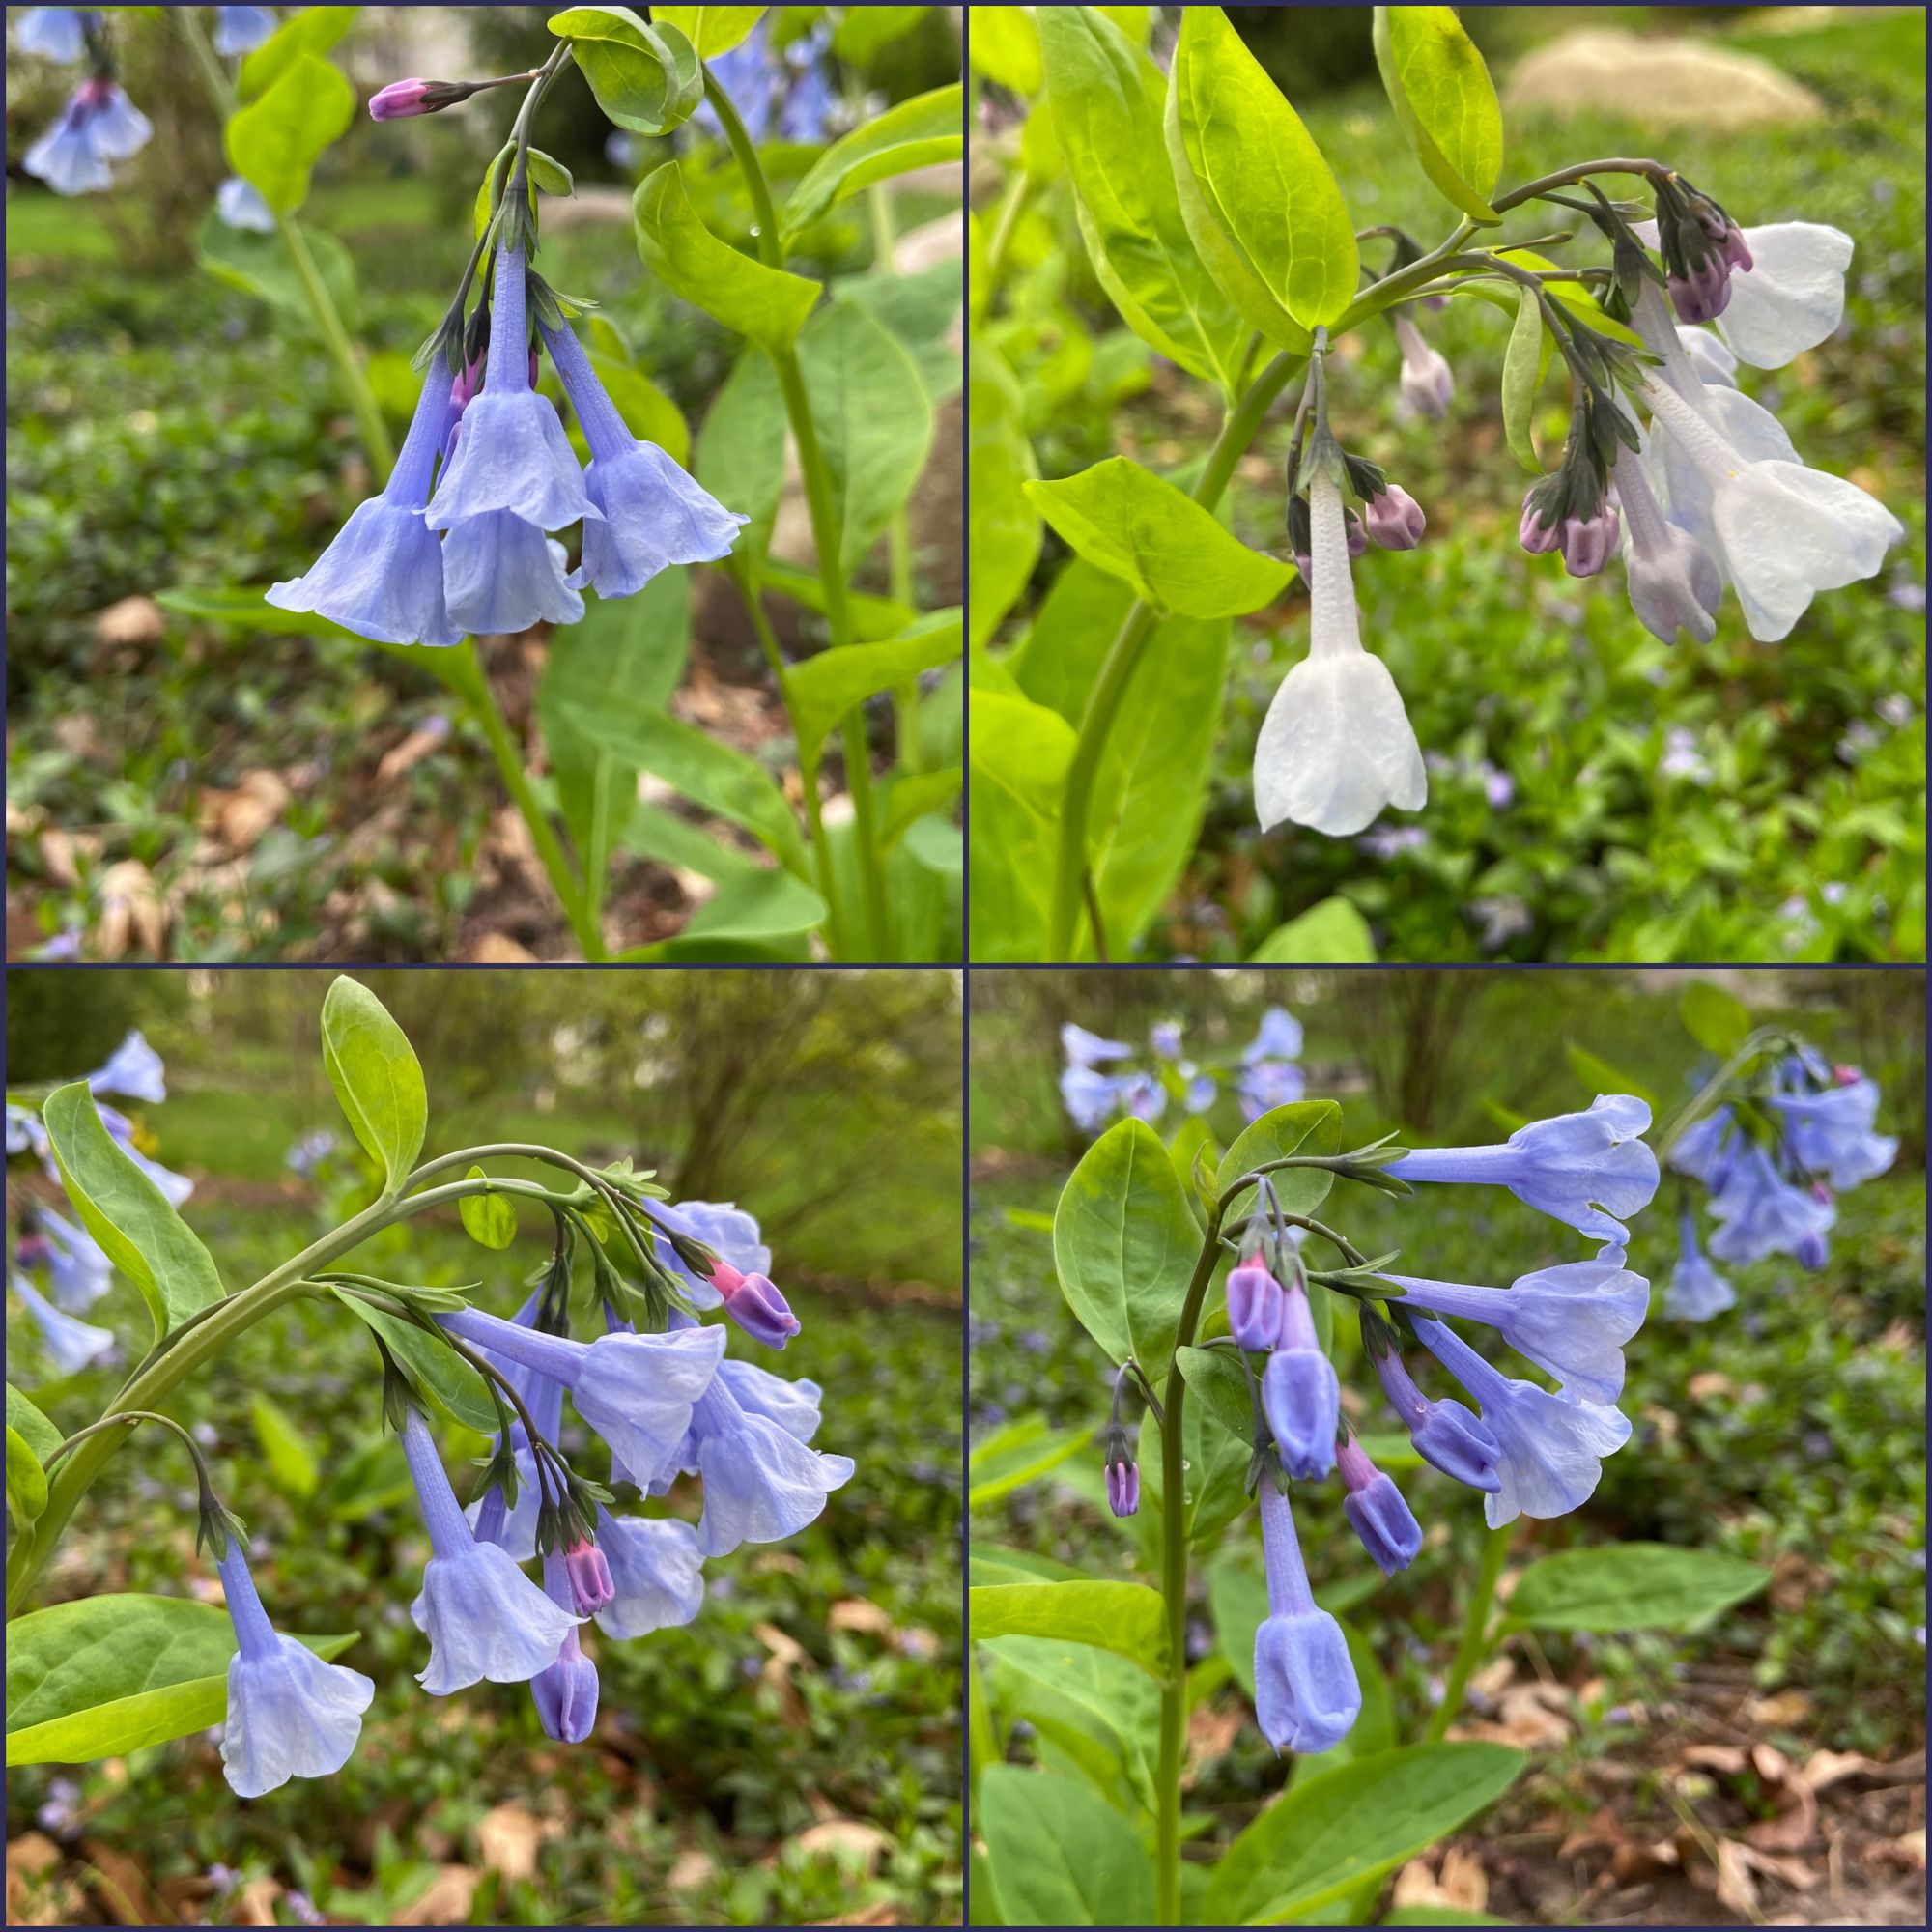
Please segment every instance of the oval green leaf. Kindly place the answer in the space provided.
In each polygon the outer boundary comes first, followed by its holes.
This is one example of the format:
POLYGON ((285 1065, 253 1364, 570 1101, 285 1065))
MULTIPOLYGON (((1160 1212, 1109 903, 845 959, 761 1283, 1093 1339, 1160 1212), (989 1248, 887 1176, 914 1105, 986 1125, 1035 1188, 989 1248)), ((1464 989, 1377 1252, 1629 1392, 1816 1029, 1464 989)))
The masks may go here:
POLYGON ((1108 1580, 1018 1582, 971 1588, 969 1609, 971 1627, 976 1640, 1017 1634, 1061 1639, 1094 1646, 1126 1658, 1158 1679, 1166 1676, 1169 1653, 1164 1602, 1158 1592, 1140 1583, 1108 1580))
POLYGON ((1529 431, 1542 362, 1543 326, 1541 306, 1537 292, 1526 287, 1520 290, 1518 311, 1505 355, 1501 398, 1505 433, 1512 453, 1529 472, 1541 474, 1541 465, 1529 431))
POLYGON ((1251 963, 1335 964, 1374 964, 1376 955, 1373 932, 1360 911, 1349 900, 1334 895, 1280 926, 1251 955, 1251 963))
POLYGON ((320 1479, 316 1461, 299 1427, 288 1413, 259 1390, 251 1395, 250 1407, 256 1437, 276 1487, 298 1500, 305 1500, 316 1492, 320 1479))
POLYGON ((326 1070, 357 1141, 384 1172, 384 1196, 397 1194, 419 1154, 426 1129, 427 1100, 422 1069, 402 1029, 373 993, 345 975, 332 981, 322 1011, 322 1042, 326 1070))
MULTIPOLYGON (((516 1237, 518 1224, 514 1204, 509 1197, 497 1193, 481 1193, 463 1198, 459 1203, 459 1214, 466 1231, 471 1238, 487 1248, 499 1251, 508 1247, 516 1237)), ((476 1180, 488 1179, 481 1166, 471 1165, 466 1176, 466 1179, 476 1180)))
MULTIPOLYGON (((1229 1148, 1217 1170, 1217 1184, 1225 1193, 1241 1176, 1269 1161, 1296 1153, 1329 1155, 1340 1150, 1341 1111, 1335 1101, 1295 1101, 1267 1113, 1249 1125, 1229 1148)), ((1276 1170, 1270 1177, 1284 1211, 1311 1215, 1330 1192, 1334 1177, 1325 1169, 1293 1168, 1276 1170)), ((1241 1204, 1232 1201, 1229 1213, 1241 1204)))
POLYGON ((902 101, 840 138, 814 163, 793 190, 781 214, 786 232, 793 238, 830 208, 872 184, 921 167, 959 159, 963 152, 963 90, 957 83, 902 101))
POLYGON ((1448 201, 1480 222, 1500 219, 1489 202, 1501 169, 1504 143, 1501 111, 1485 63, 1450 7, 1378 6, 1375 10, 1374 43, 1378 69, 1394 111, 1426 175, 1448 201))
POLYGON ((1127 1819, 1087 1786, 1059 1776, 996 1763, 983 1771, 974 1820, 986 1841, 1001 1921, 1012 1925, 1144 1926, 1154 1922, 1155 1903, 1152 1864, 1137 1832, 1127 1819))
POLYGON ((41 1461, 27 1441, 10 1423, 5 1431, 7 1504, 17 1531, 24 1531, 45 1510, 47 1499, 47 1481, 41 1461))
POLYGON ((236 113, 226 126, 224 140, 227 155, 237 173, 256 187, 273 211, 291 214, 307 199, 313 163, 348 128, 355 111, 355 90, 335 67, 308 52, 299 52, 257 100, 236 113))
POLYGON ((6 1386, 6 1424, 22 1437, 39 1462, 43 1464, 64 1439, 59 1430, 31 1400, 10 1382, 6 1386))
POLYGON ((239 71, 237 91, 243 103, 257 99, 302 55, 323 56, 344 37, 362 10, 355 6, 305 6, 288 18, 269 39, 245 57, 239 71))
POLYGON ((1563 1551, 1535 1561, 1523 1571, 1507 1605, 1509 1619, 1519 1626, 1608 1633, 1649 1628, 1690 1629, 1766 1588, 1771 1573, 1763 1567, 1718 1552, 1649 1543, 1622 1543, 1592 1548, 1563 1551))
POLYGON ((963 645, 963 616, 956 609, 931 613, 903 637, 884 642, 829 649, 793 668, 789 674, 792 716, 803 767, 814 766, 825 739, 847 713, 867 698, 958 659, 963 645))
POLYGON ((729 51, 742 43, 767 10, 762 6, 661 6, 653 9, 653 17, 658 23, 677 27, 694 46, 700 59, 709 60, 729 51))

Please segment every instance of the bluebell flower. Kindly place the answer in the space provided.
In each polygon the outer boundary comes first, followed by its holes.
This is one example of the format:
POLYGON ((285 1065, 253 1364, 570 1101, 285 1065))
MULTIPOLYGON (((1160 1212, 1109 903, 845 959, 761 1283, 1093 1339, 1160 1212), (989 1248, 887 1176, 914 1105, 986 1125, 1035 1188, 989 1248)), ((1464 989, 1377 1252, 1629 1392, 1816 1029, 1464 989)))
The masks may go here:
MULTIPOLYGON (((822 27, 793 40, 774 60, 768 45, 769 15, 762 16, 740 44, 706 63, 731 100, 752 141, 761 143, 773 138, 810 144, 826 139, 837 99, 822 70, 821 57, 831 39, 822 27)), ((702 103, 692 119, 715 137, 723 131, 709 104, 702 103)))
POLYGON ((218 1568, 239 1648, 228 1669, 228 1704, 221 1748, 225 1778, 240 1797, 257 1798, 294 1778, 331 1776, 346 1763, 358 1741, 361 1716, 374 1698, 373 1680, 348 1667, 327 1663, 296 1639, 273 1630, 261 1602, 239 1537, 231 1535, 218 1568))
POLYGON ((1897 1139, 1873 1132, 1880 1094, 1875 1084, 1862 1076, 1815 1092, 1788 1092, 1776 1094, 1770 1103, 1783 1121, 1789 1148, 1798 1166, 1808 1174, 1821 1175, 1839 1190, 1854 1186, 1889 1171, 1899 1146, 1897 1139))
MULTIPOLYGON (((500 1546, 516 1562, 526 1562, 536 1554, 536 1535, 542 1501, 536 1460, 523 1422, 513 1422, 508 1437, 517 1474, 515 1505, 506 1504, 501 1485, 494 1484, 465 1513, 478 1541, 500 1546)), ((554 1446, 560 1429, 563 1393, 560 1383, 493 1355, 493 1364, 509 1376, 528 1409, 541 1438, 554 1446)), ((541 1293, 533 1293, 516 1319, 519 1326, 532 1326, 541 1293)))
POLYGON ((35 1219, 46 1243, 48 1271, 56 1304, 68 1313, 80 1313, 90 1308, 109 1291, 114 1266, 106 1254, 84 1229, 44 1207, 35 1208, 35 1219))
POLYGON ((1284 1466, 1291 1477, 1324 1477, 1334 1465, 1340 1408, 1339 1380, 1327 1356, 1319 1346, 1305 1290, 1297 1277, 1283 1287, 1277 1344, 1262 1375, 1262 1405, 1284 1466))
POLYGON ((49 1354, 62 1375, 75 1375, 114 1348, 116 1338, 111 1331, 79 1321, 56 1308, 41 1294, 23 1273, 12 1269, 9 1283, 40 1328, 49 1354))
POLYGON ((1277 1006, 1266 1009, 1255 1037, 1244 1049, 1237 1089, 1244 1119, 1252 1122, 1277 1107, 1301 1099, 1305 1090, 1305 1075, 1295 1063, 1303 1047, 1302 1027, 1285 1008, 1277 1006))
POLYGON ((1780 1176, 1766 1149, 1742 1139, 1710 1201, 1710 1214, 1719 1224, 1709 1242, 1712 1257, 1734 1264, 1751 1263, 1777 1253, 1796 1255, 1800 1244, 1809 1236, 1821 1238, 1835 1222, 1835 1208, 1827 1192, 1825 1199, 1780 1176))
POLYGON ((1159 1120, 1165 1110, 1168 1096, 1163 1086, 1153 1075, 1143 1071, 1125 1075, 1117 1085, 1117 1105, 1124 1115, 1151 1124, 1159 1120))
POLYGON ((103 78, 90 78, 72 94, 53 127, 26 152, 22 166, 64 196, 99 191, 111 186, 110 161, 130 157, 152 136, 152 124, 133 106, 118 84, 103 78))
MULTIPOLYGON (((673 1206, 649 1200, 642 1202, 644 1213, 663 1227, 712 1248, 720 1257, 744 1274, 769 1276, 773 1259, 771 1248, 763 1243, 757 1219, 732 1203, 682 1202, 673 1206)), ((706 1310, 719 1307, 723 1296, 710 1281, 686 1265, 669 1242, 659 1243, 658 1258, 667 1269, 681 1280, 686 1299, 693 1308, 706 1310)))
POLYGON ((1183 1064, 1179 1069, 1186 1084, 1184 1102, 1186 1111, 1191 1115, 1199 1115, 1211 1109, 1217 1096, 1218 1087, 1213 1074, 1198 1070, 1188 1064, 1183 1064))
POLYGON ((1339 1450, 1338 1464, 1346 1485, 1345 1513, 1374 1563, 1388 1577, 1407 1567, 1419 1551, 1423 1541, 1420 1525, 1391 1478, 1377 1467, 1357 1438, 1351 1435, 1339 1450))
POLYGON ((636 439, 600 384, 583 350, 569 327, 554 329, 540 323, 539 329, 588 441, 592 458, 583 480, 589 499, 604 515, 583 525, 582 565, 568 580, 573 588, 593 587, 606 600, 633 594, 668 566, 723 560, 749 518, 723 507, 659 446, 636 439))
POLYGON ((819 59, 830 44, 830 37, 822 27, 816 27, 786 49, 786 64, 794 77, 779 110, 778 132, 783 140, 804 144, 818 144, 830 136, 838 105, 838 95, 819 59))
POLYGON ((1740 1139, 1734 1128, 1734 1118, 1729 1107, 1719 1107, 1699 1119, 1681 1134, 1671 1151, 1668 1163, 1673 1170, 1686 1174, 1714 1189, 1720 1184, 1740 1139))
POLYGON ((1255 1037, 1243 1051, 1243 1065, 1250 1065, 1265 1060, 1297 1060, 1301 1056, 1304 1037, 1301 1025, 1286 1008, 1271 1005, 1264 1012, 1255 1037))
POLYGON ((811 1442, 821 1423, 821 1386, 810 1378, 786 1379, 753 1364, 727 1358, 719 1364, 718 1379, 743 1409, 770 1420, 803 1444, 811 1442))
POLYGON ((79 61, 85 52, 84 22, 100 18, 98 11, 57 7, 32 7, 23 11, 16 23, 16 42, 21 52, 33 54, 59 64, 70 65, 79 61))
POLYGON ((412 1406, 401 1435, 432 1549, 414 1614, 431 1642, 430 1663, 417 1679, 432 1695, 446 1695, 484 1679, 495 1682, 527 1681, 556 1660, 578 1620, 533 1584, 503 1548, 476 1541, 456 1500, 434 1443, 419 1413, 412 1406))
POLYGON ((489 355, 482 390, 467 408, 452 458, 440 475, 426 517, 431 528, 452 531, 468 520, 506 510, 542 532, 603 516, 586 496, 584 480, 554 405, 531 386, 526 345, 525 258, 522 248, 498 248, 494 278, 489 355))
POLYGON ((471 635, 514 635, 542 622, 564 626, 582 620, 585 605, 566 577, 567 554, 562 545, 512 512, 497 510, 467 518, 452 526, 442 546, 442 587, 452 628, 471 635))
POLYGON ((1497 1328, 1509 1346, 1544 1369, 1584 1401, 1609 1405, 1619 1398, 1626 1375, 1622 1347, 1640 1328, 1648 1309, 1648 1281, 1625 1267, 1623 1250, 1608 1246, 1595 1262, 1573 1263, 1538 1270, 1519 1278, 1508 1290, 1443 1283, 1390 1274, 1386 1278, 1404 1291, 1406 1305, 1489 1323, 1497 1328))
POLYGON ((265 601, 282 610, 316 612, 365 638, 384 642, 451 647, 463 641, 464 632, 452 622, 445 601, 443 546, 423 517, 446 412, 446 393, 440 370, 434 367, 423 386, 403 448, 384 492, 358 505, 320 558, 299 579, 272 584, 265 601))
POLYGON ((33 1150, 38 1152, 46 1146, 44 1132, 37 1116, 27 1109, 8 1101, 5 1108, 5 1151, 10 1158, 33 1150))
POLYGON ((1331 1614, 1316 1606, 1296 1538, 1291 1506, 1268 1474, 1264 1474, 1258 1490, 1269 1613, 1257 1632, 1254 1663, 1257 1718, 1262 1731, 1275 1748, 1314 1754, 1331 1748, 1349 1733, 1360 1710, 1360 1691, 1343 1632, 1331 1614))
POLYGON ((1125 1043, 1105 1039, 1072 1023, 1065 1023, 1061 1030, 1061 1039, 1064 1053, 1069 1066, 1094 1067, 1110 1061, 1129 1058, 1134 1050, 1125 1043))
POLYGON ((588 1343, 533 1331, 475 1310, 438 1317, 448 1330, 567 1387, 583 1420, 605 1440, 640 1487, 654 1480, 669 1465, 693 1422, 694 1404, 710 1388, 726 1341, 724 1329, 714 1326, 694 1327, 649 1336, 614 1331, 588 1343))
POLYGON ((1392 1347, 1375 1356, 1375 1367, 1388 1401, 1409 1432, 1412 1445, 1424 1460, 1454 1480, 1492 1493, 1501 1488, 1497 1468, 1502 1451, 1493 1434, 1467 1407, 1452 1399, 1435 1401, 1424 1397, 1392 1347))
POLYGON ((264 6, 216 6, 217 20, 213 43, 215 53, 224 56, 242 55, 263 44, 276 32, 277 21, 271 9, 264 6))
POLYGON ((704 1583, 696 1533, 690 1524, 674 1519, 618 1518, 600 1507, 597 1513, 597 1542, 605 1553, 615 1594, 596 1614, 597 1625, 608 1635, 621 1640, 640 1637, 661 1629, 688 1624, 696 1618, 703 1601, 704 1583))
POLYGON ((1801 1236, 1794 1246, 1793 1255, 1801 1266, 1815 1272, 1824 1266, 1828 1254, 1828 1245, 1824 1235, 1814 1231, 1801 1236))
POLYGON ((1615 1217, 1634 1214, 1651 1201, 1660 1180, 1656 1155, 1639 1137, 1650 1126, 1651 1111, 1644 1101, 1628 1095, 1602 1095, 1586 1110, 1524 1125, 1502 1146, 1417 1151, 1389 1165, 1385 1172, 1408 1181, 1476 1182, 1505 1185, 1521 1201, 1601 1241, 1627 1245, 1629 1230, 1615 1217))
POLYGON ((719 1379, 697 1400, 690 1419, 697 1470, 704 1489, 704 1512, 698 1527, 698 1549, 705 1558, 726 1555, 745 1542, 777 1542, 796 1532, 822 1513, 827 1495, 849 1480, 856 1467, 850 1458, 814 1451, 767 1415, 744 1407, 725 1381, 719 1379))
POLYGON ((1178 1061, 1180 1055, 1182 1035, 1180 1026, 1176 1022, 1157 1022, 1151 1031, 1150 1041, 1153 1053, 1163 1061, 1178 1061))
POLYGON ((234 176, 223 181, 217 190, 215 209, 218 217, 225 225, 239 230, 267 234, 275 232, 276 224, 273 213, 258 188, 242 177, 234 176))
POLYGON ((1442 1322, 1423 1315, 1413 1319, 1417 1337, 1479 1402, 1483 1421, 1498 1442, 1498 1491, 1485 1496, 1486 1519, 1492 1529, 1522 1516, 1543 1520, 1566 1514, 1589 1498, 1601 1478, 1601 1460, 1624 1445, 1631 1434, 1631 1423, 1618 1409, 1548 1392, 1528 1381, 1504 1377, 1442 1322))
POLYGON ((1231 1333, 1240 1348, 1251 1352, 1272 1348, 1280 1333, 1283 1311, 1283 1292, 1280 1282, 1258 1261, 1248 1261, 1230 1272, 1226 1287, 1226 1304, 1231 1333))
POLYGON ((1107 1498, 1111 1513, 1118 1519, 1125 1519, 1137 1515, 1140 1496, 1140 1481, 1137 1462, 1122 1454, 1108 1459, 1104 1469, 1107 1498))
POLYGON ((161 1104, 167 1099, 162 1060, 138 1029, 130 1032, 103 1065, 86 1077, 89 1089, 94 1095, 115 1094, 152 1104, 161 1104))
POLYGON ((1734 1305, 1737 1299, 1729 1282, 1716 1271, 1697 1244, 1693 1213, 1687 1208, 1680 1215, 1680 1254, 1668 1285, 1662 1310, 1667 1315, 1684 1321, 1704 1321, 1734 1305))
MULTIPOLYGON (((583 1654, 575 1625, 569 1629, 554 1662, 530 1678, 531 1692, 545 1734, 559 1742, 582 1743, 588 1737, 595 1721, 600 1683, 595 1665, 583 1654)), ((563 1553, 554 1550, 544 1558, 544 1595, 566 1613, 573 1608, 574 1593, 563 1553)))
POLYGON ((146 1155, 136 1144, 133 1123, 127 1116, 111 1106, 97 1104, 97 1111, 102 1123, 133 1164, 155 1184, 171 1206, 179 1208, 192 1193, 194 1183, 186 1177, 165 1168, 146 1155))
POLYGON ((1102 1126, 1118 1108, 1126 1084, 1124 1077, 1106 1075, 1090 1066, 1073 1064, 1064 1068, 1059 1078, 1060 1094, 1068 1114, 1083 1130, 1092 1132, 1102 1126))
POLYGON ((333 1151, 337 1144, 335 1135, 327 1129, 319 1129, 302 1136, 289 1150, 284 1160, 285 1167, 299 1178, 310 1179, 333 1151))

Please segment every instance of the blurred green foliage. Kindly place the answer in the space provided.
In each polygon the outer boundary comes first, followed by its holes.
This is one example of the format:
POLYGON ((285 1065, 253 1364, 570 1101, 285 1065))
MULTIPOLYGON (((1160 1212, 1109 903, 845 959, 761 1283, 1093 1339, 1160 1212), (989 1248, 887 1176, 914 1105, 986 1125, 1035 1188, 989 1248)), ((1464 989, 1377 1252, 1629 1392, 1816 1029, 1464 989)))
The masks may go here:
MULTIPOLYGON (((361 1631, 347 1660, 379 1683, 359 1747, 342 1774, 238 1806, 207 1740, 156 1747, 116 1765, 10 1773, 8 1828, 106 1841, 217 1923, 236 1909, 205 1882, 215 1864, 298 1889, 347 1922, 393 1923, 443 1863, 489 1866, 478 1826, 496 1806, 517 1806, 545 1832, 533 1879, 485 1874, 467 1916, 474 1923, 805 1922, 861 1907, 929 1924, 959 1914, 959 1378, 958 1004, 951 975, 474 973, 370 974, 424 1059, 431 1099, 429 1153, 497 1136, 536 1138, 600 1160, 630 1151, 682 1190, 735 1200, 759 1215, 803 1330, 774 1368, 825 1388, 824 1444, 855 1458, 859 1471, 806 1533, 708 1566, 706 1605, 694 1625, 624 1646, 594 1638, 605 1716, 594 1743, 574 1750, 544 1739, 524 1686, 491 1687, 434 1701, 410 1681, 424 1660, 407 1606, 427 1549, 397 1445, 379 1435, 377 1358, 338 1316, 305 1302, 249 1332, 235 1353, 184 1388, 177 1411, 208 1443, 218 1489, 249 1525, 262 1590, 279 1626, 361 1631), (290 1416, 318 1467, 313 1494, 276 1484, 250 1413, 259 1395, 290 1416), (857 1821, 813 1840, 796 1841, 824 1819, 857 1821)), ((259 1277, 374 1192, 330 1097, 313 1037, 327 974, 42 971, 9 974, 10 1077, 20 1082, 92 1065, 123 1024, 142 1024, 168 1063, 169 1101, 137 1111, 158 1156, 198 1181, 185 1211, 234 1285, 259 1277), (285 1172, 287 1148, 320 1126, 342 1145, 314 1183, 285 1172)), ((192 1473, 161 1448, 110 1463, 49 1571, 51 1598, 102 1588, 188 1592, 213 1575, 192 1553, 192 1473)), ((469 1243, 453 1217, 407 1224, 357 1254, 378 1274, 481 1287, 477 1301, 507 1314, 542 1255, 534 1228, 501 1256, 469 1243)), ((33 1389, 65 1428, 91 1418, 119 1381, 108 1367, 33 1389)), ((45 1368, 30 1322, 9 1310, 11 1373, 29 1383, 45 1368)), ((120 1283, 93 1316, 138 1350, 139 1305, 120 1283)), ((446 1425, 438 1431, 460 1493, 484 1441, 446 1425)))

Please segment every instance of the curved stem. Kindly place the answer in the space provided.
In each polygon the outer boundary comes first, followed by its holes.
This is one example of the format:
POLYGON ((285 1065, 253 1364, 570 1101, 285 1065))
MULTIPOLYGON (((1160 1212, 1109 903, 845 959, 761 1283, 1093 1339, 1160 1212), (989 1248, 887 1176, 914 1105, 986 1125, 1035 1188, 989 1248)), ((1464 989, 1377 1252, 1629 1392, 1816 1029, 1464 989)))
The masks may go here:
POLYGON ((1618 173, 1636 175, 1655 180, 1671 178, 1675 171, 1655 160, 1635 158, 1610 158, 1580 163, 1536 179, 1493 199, 1492 205, 1497 213, 1504 213, 1553 188, 1579 183, 1594 175, 1618 173))
POLYGON ((1445 1687, 1442 1700, 1432 1716, 1425 1734, 1428 1742, 1440 1741, 1459 1715, 1469 1679, 1487 1656, 1490 1615, 1497 1584, 1520 1518, 1488 1532, 1481 1562, 1466 1608, 1463 1632, 1445 1687))
POLYGON ((1679 1111, 1653 1149, 1661 1168, 1666 1165, 1671 1152, 1690 1127, 1718 1104, 1727 1087, 1751 1061, 1767 1051, 1788 1043, 1789 1036, 1780 1028, 1764 1028, 1747 1036, 1699 1092, 1679 1111))

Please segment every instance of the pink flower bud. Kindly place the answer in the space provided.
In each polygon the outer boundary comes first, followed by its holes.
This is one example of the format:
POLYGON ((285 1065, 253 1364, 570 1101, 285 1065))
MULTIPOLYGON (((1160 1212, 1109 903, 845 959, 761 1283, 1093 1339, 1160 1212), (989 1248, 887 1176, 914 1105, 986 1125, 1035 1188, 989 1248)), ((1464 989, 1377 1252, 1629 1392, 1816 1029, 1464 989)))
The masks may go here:
POLYGON ((1614 507, 1605 500, 1600 503, 1595 515, 1586 519, 1573 515, 1563 520, 1561 545, 1568 574, 1579 578, 1593 576, 1603 569, 1616 548, 1619 529, 1619 517, 1614 507))
POLYGON ((589 1540, 582 1540, 565 1549, 565 1567, 578 1614, 585 1616, 595 1615, 615 1599, 615 1587, 604 1553, 589 1540))
POLYGON ((1540 522, 1535 493, 1534 489, 1524 499, 1519 532, 1520 546, 1531 554, 1547 554, 1556 550, 1562 539, 1562 527, 1560 524, 1546 525, 1540 522))
POLYGON ((1400 486, 1389 484, 1364 507, 1367 534, 1378 546, 1394 551, 1408 551, 1419 543, 1426 529, 1426 516, 1417 502, 1400 486))
POLYGON ((426 101, 432 83, 413 77, 387 84, 370 99, 369 108, 370 117, 379 122, 422 115, 435 110, 426 101))
POLYGON ((1139 1476, 1137 1463, 1122 1461, 1110 1463, 1105 1470, 1109 1507, 1117 1518, 1130 1517, 1137 1512, 1139 1499, 1139 1476))
POLYGON ((1357 559, 1365 554, 1368 545, 1368 537, 1359 517, 1350 509, 1345 513, 1345 526, 1348 554, 1351 559, 1357 559))
POLYGON ((1724 254, 1713 253, 1684 276, 1672 274, 1668 278, 1668 289, 1672 303, 1680 320, 1690 325, 1715 322, 1729 304, 1731 264, 1724 254))
POLYGON ((791 1337, 800 1332, 801 1325, 775 1284, 762 1274, 744 1275, 721 1257, 709 1280, 721 1293, 726 1314, 748 1334, 770 1347, 782 1349, 791 1337))

